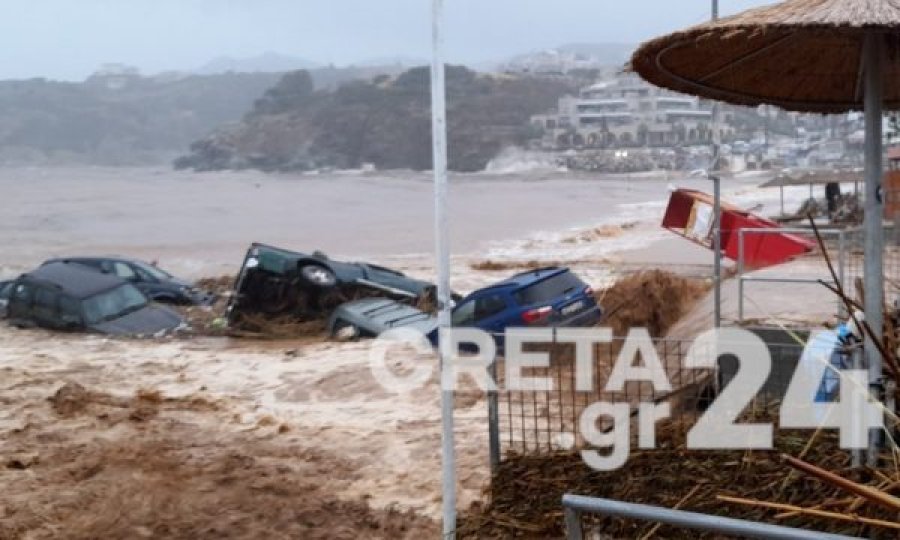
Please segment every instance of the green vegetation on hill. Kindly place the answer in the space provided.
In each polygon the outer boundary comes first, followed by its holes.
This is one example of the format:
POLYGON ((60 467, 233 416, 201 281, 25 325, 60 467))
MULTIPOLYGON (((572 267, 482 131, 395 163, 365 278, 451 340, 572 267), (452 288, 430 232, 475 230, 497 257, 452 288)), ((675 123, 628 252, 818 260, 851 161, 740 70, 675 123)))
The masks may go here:
MULTIPOLYGON (((190 154, 176 160, 175 167, 202 170, 254 168, 264 170, 307 170, 323 168, 357 168, 368 162, 382 169, 407 168, 421 170, 431 168, 430 75, 426 67, 410 69, 394 78, 386 76, 344 83, 333 90, 315 90, 309 72, 298 71, 287 74, 257 101, 241 123, 223 127, 213 134, 192 144, 190 154)), ((553 108, 561 95, 576 88, 574 81, 526 76, 493 76, 480 74, 463 67, 447 67, 449 168, 459 171, 480 171, 503 147, 525 143, 533 135, 529 122, 531 115, 553 108)))
MULTIPOLYGON (((174 73, 148 77, 142 76, 135 70, 124 69, 95 75, 82 82, 62 82, 43 79, 0 81, 0 165, 84 164, 117 165, 168 164, 175 157, 184 153, 191 143, 225 125, 239 121, 261 96, 281 79, 284 73, 231 73, 196 75, 174 73)), ((315 83, 315 89, 332 89, 350 80, 372 77, 380 73, 400 73, 396 66, 358 68, 321 67, 312 70, 305 76, 315 83)), ((280 103, 277 92, 264 98, 280 103)))

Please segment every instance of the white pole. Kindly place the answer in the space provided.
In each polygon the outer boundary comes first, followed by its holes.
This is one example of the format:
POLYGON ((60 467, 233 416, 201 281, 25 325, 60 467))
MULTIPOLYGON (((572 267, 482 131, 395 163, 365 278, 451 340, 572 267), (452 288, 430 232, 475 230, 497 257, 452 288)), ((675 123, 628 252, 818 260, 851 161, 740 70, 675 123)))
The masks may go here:
MULTIPOLYGON (((432 27, 433 49, 431 72, 433 161, 435 220, 435 243, 437 272, 438 332, 450 326, 449 246, 447 210, 447 144, 446 121, 445 70, 443 56, 443 0, 432 0, 432 27)), ((446 357, 442 341, 439 336, 438 356, 441 372, 442 478, 443 493, 442 497, 443 513, 442 530, 444 540, 454 540, 456 531, 456 493, 453 409, 453 390, 445 390, 443 368, 446 357)))
MULTIPOLYGON (((884 294, 883 273, 883 205, 881 189, 883 171, 882 148, 883 76, 883 35, 873 32, 866 35, 865 46, 865 178, 864 239, 865 319, 879 340, 883 333, 883 298, 884 294)), ((882 362, 881 355, 868 335, 865 341, 865 353, 868 364, 870 388, 880 400, 881 394, 882 362)), ((881 434, 877 431, 871 431, 868 460, 869 465, 875 464, 881 434)))
MULTIPOLYGON (((721 309, 722 273, 721 240, 721 200, 720 177, 716 172, 710 179, 714 182, 713 235, 714 270, 714 324, 716 328, 720 328, 722 319, 721 309)), ((711 166, 713 171, 718 171, 719 152, 720 146, 718 142, 719 132, 717 121, 718 103, 713 104, 711 121, 713 134, 713 162, 711 166)), ((718 0, 713 0, 711 17, 713 21, 718 20, 718 0)))

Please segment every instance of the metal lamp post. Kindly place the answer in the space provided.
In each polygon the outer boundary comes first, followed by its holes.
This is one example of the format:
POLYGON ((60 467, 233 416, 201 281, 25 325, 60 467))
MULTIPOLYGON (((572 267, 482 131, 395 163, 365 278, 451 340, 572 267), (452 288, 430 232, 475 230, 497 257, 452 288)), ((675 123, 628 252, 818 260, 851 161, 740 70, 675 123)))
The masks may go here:
POLYGON ((434 219, 437 277, 438 326, 439 338, 438 355, 439 359, 441 388, 442 466, 442 535, 445 540, 454 540, 456 532, 456 484, 453 407, 453 392, 444 383, 444 364, 447 359, 442 341, 441 332, 450 326, 451 311, 449 276, 450 265, 447 208, 447 147, 445 69, 443 57, 443 0, 432 0, 432 45, 431 90, 434 192, 434 219))

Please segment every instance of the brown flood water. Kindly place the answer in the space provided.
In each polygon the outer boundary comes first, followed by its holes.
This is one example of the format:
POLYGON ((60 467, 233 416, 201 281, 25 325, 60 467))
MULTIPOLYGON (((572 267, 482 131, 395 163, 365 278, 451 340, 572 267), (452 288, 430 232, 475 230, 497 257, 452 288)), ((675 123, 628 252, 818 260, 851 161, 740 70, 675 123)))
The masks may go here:
MULTIPOLYGON (((440 507, 440 392, 434 378, 422 388, 400 396, 381 388, 369 370, 367 342, 336 343, 321 339, 268 342, 203 338, 190 340, 132 341, 14 329, 0 323, 0 481, 0 537, 54 538, 63 530, 84 538, 216 537, 217 526, 239 538, 285 536, 319 538, 405 538, 432 536, 440 507), (69 382, 87 389, 69 411, 48 400, 69 382)), ((146 258, 187 277, 233 273, 248 243, 260 240, 301 250, 321 249, 335 256, 370 257, 427 278, 432 277, 432 202, 429 175, 406 172, 301 176, 236 173, 193 174, 157 169, 56 168, 52 169, 0 169, 4 211, 0 215, 0 276, 16 275, 49 257, 70 254, 118 254, 146 258)), ((602 286, 612 275, 606 256, 664 239, 658 225, 668 182, 663 178, 607 178, 550 173, 527 173, 514 176, 470 175, 453 177, 451 202, 455 286, 464 291, 507 274, 524 262, 558 260, 572 263, 591 285, 602 286), (494 265, 472 268, 489 259, 494 265)), ((488 476, 484 401, 480 393, 470 390, 457 394, 456 431, 461 509, 479 498, 488 476)))
MULTIPOLYGON (((121 254, 159 261, 161 265, 191 277, 234 271, 250 241, 260 241, 306 250, 320 249, 336 257, 428 257, 433 248, 433 201, 429 174, 412 172, 336 173, 313 175, 266 174, 255 172, 190 173, 158 168, 0 168, 0 189, 4 202, 0 222, 0 276, 21 272, 48 257, 75 254, 121 254)), ((476 253, 491 242, 521 238, 538 231, 552 231, 616 220, 621 204, 665 200, 667 181, 663 178, 624 179, 562 173, 526 173, 514 175, 454 175, 450 194, 451 238, 454 253, 476 253)))

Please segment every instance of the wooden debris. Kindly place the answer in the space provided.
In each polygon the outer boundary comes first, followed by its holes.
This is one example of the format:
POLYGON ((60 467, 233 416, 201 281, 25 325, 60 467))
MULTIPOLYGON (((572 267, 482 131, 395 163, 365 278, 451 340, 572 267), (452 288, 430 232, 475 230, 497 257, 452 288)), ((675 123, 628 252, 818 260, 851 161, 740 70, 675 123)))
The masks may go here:
POLYGON ((836 513, 813 508, 805 508, 793 505, 757 500, 746 499, 721 495, 717 495, 717 500, 729 503, 787 511, 793 514, 799 514, 850 522, 860 524, 900 530, 900 523, 863 517, 857 515, 836 513))
MULTIPOLYGON (((865 499, 858 503, 856 494, 789 468, 780 454, 803 455, 806 462, 840 475, 855 484, 886 493, 900 487, 900 472, 885 460, 885 465, 877 469, 853 469, 849 452, 839 448, 839 436, 835 430, 823 430, 816 435, 815 444, 809 444, 813 431, 782 430, 775 433, 775 451, 704 451, 687 449, 684 437, 688 424, 673 420, 658 423, 657 448, 651 451, 633 451, 627 464, 619 470, 607 472, 594 471, 584 464, 579 451, 561 452, 545 455, 510 455, 502 462, 488 493, 489 502, 474 507, 461 515, 459 538, 565 538, 561 500, 563 493, 600 497, 757 521, 776 522, 772 508, 757 506, 722 504, 717 495, 785 504, 776 520, 783 525, 831 533, 878 538, 896 538, 898 527, 885 524, 899 524, 897 511, 865 499), (831 518, 817 512, 856 516, 851 519, 831 518), (788 474, 798 475, 782 488, 788 474)), ((639 538, 653 526, 645 522, 595 516, 584 516, 586 531, 612 538, 639 538)), ((715 538, 669 526, 661 526, 653 532, 653 539, 715 538)))
POLYGON ((784 454, 782 457, 790 466, 822 480, 828 483, 860 496, 894 511, 900 511, 900 499, 899 499, 872 487, 859 484, 816 466, 784 454))

